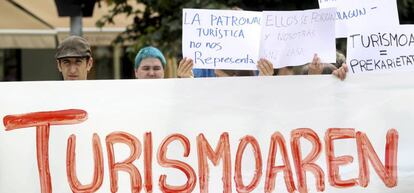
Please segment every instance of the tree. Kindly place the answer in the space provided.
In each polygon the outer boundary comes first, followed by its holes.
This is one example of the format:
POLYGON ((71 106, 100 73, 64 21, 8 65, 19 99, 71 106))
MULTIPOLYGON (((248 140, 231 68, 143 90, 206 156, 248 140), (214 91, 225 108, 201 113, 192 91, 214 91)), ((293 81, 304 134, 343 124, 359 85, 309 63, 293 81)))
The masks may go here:
POLYGON ((131 41, 135 43, 130 50, 133 54, 140 48, 147 45, 152 45, 159 48, 169 57, 175 56, 181 53, 182 12, 182 8, 212 8, 217 9, 228 8, 235 5, 237 1, 233 0, 223 1, 201 0, 136 0, 145 6, 145 10, 133 10, 129 0, 108 0, 109 5, 115 5, 111 12, 96 23, 98 27, 102 26, 108 23, 113 23, 112 18, 119 14, 126 14, 131 17, 134 17, 134 22, 129 26, 128 26, 126 31, 120 35, 116 41, 119 42, 131 41))
POLYGON ((400 20, 400 24, 413 24, 414 12, 414 0, 399 0, 397 1, 398 5, 399 15, 400 20))

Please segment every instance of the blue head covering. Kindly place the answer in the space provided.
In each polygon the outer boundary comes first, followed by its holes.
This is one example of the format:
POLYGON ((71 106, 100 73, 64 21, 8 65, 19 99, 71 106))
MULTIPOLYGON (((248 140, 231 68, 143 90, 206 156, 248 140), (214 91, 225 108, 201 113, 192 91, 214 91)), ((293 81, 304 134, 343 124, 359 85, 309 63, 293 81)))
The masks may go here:
POLYGON ((136 70, 139 66, 142 60, 146 58, 156 58, 160 60, 163 66, 165 69, 166 61, 163 55, 160 50, 154 47, 150 46, 149 46, 141 49, 137 54, 135 58, 134 70, 135 68, 136 70))

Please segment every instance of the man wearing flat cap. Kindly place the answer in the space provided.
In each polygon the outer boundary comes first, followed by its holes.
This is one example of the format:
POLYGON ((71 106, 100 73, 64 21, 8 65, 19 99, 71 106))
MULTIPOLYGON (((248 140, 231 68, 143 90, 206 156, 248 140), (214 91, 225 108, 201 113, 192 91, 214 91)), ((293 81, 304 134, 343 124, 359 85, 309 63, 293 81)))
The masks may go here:
POLYGON ((58 70, 61 72, 64 80, 87 80, 87 74, 91 69, 93 65, 93 60, 91 51, 90 46, 86 39, 79 36, 70 36, 63 40, 59 45, 55 56, 57 63, 58 70))

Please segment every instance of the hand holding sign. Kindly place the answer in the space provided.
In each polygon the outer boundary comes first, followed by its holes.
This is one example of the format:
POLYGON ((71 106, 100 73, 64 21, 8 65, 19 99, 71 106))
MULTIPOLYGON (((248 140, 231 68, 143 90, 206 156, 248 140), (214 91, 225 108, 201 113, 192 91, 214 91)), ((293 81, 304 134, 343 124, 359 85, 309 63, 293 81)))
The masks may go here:
POLYGON ((274 69, 273 65, 269 60, 265 59, 260 59, 258 62, 257 67, 259 71, 259 76, 270 76, 274 75, 274 69))
POLYGON ((180 78, 193 78, 194 76, 192 71, 194 64, 192 59, 190 58, 186 58, 185 56, 179 63, 179 65, 177 69, 177 76, 180 78))
POLYGON ((321 61, 317 54, 315 54, 313 58, 311 63, 307 66, 309 66, 308 73, 309 74, 322 74, 324 66, 321 62, 321 61))

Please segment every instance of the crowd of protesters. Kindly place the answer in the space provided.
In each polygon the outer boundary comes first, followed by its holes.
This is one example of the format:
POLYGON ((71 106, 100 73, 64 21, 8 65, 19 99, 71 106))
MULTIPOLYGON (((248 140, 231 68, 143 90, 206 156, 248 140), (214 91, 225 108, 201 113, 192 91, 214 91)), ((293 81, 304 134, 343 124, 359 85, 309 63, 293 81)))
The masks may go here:
MULTIPOLYGON (((185 57, 179 62, 177 70, 177 77, 182 78, 216 77, 239 76, 271 76, 294 75, 305 75, 332 74, 342 80, 344 80, 348 71, 345 62, 345 56, 337 51, 337 62, 333 64, 327 63, 321 63, 320 59, 316 53, 310 62, 301 66, 291 66, 275 69, 273 64, 268 60, 262 57, 257 63, 257 71, 241 70, 197 69, 193 69, 194 64, 192 59, 185 57)), ((78 36, 70 36, 59 44, 55 57, 58 69, 62 74, 63 80, 87 80, 87 75, 93 65, 93 59, 90 46, 86 39, 78 36)), ((160 79, 164 78, 164 73, 167 63, 165 58, 160 50, 152 46, 148 46, 141 49, 136 55, 134 63, 134 73, 136 79, 160 79)))

